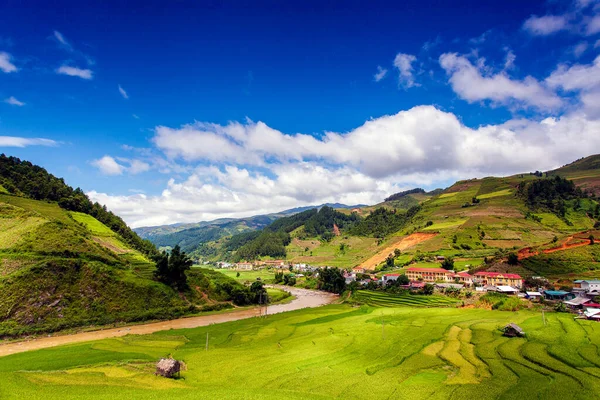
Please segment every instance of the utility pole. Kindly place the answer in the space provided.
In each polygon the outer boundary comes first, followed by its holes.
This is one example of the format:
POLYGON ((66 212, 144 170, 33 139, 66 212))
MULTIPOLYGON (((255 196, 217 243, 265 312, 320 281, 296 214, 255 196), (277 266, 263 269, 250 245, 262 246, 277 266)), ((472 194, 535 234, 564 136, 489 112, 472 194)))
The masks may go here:
POLYGON ((547 324, 545 317, 545 314, 543 309, 542 311, 542 316, 544 325, 546 326, 547 324))

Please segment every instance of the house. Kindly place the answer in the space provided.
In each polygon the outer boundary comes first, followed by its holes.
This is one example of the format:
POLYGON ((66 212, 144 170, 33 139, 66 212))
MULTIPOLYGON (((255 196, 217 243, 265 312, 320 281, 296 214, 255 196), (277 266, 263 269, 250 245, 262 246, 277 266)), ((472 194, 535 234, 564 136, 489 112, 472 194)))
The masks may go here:
POLYGON ((466 272, 460 272, 456 273, 453 271, 446 270, 442 268, 423 268, 411 267, 406 270, 406 274, 409 280, 413 281, 457 283, 466 286, 472 286, 473 282, 473 277, 466 272))
POLYGON ((563 301, 568 300, 575 298, 575 294, 569 292, 563 291, 559 291, 545 290, 543 293, 545 298, 548 300, 559 300, 563 301))
POLYGON ((382 278, 382 282, 383 284, 387 284, 392 281, 396 281, 399 277, 402 274, 384 274, 382 278))
POLYGON ((452 271, 447 270, 440 268, 423 268, 411 267, 406 270, 406 274, 410 281, 417 281, 421 280, 427 282, 454 282, 453 276, 456 274, 452 271))
POLYGON ((600 295, 600 280, 574 280, 574 286, 573 291, 579 294, 583 294, 587 296, 592 297, 600 295))
POLYGON ((285 261, 283 260, 267 260, 260 262, 264 265, 272 267, 282 267, 285 265, 285 261))
POLYGON ((496 287, 496 291, 500 293, 509 294, 507 295, 515 294, 519 292, 519 290, 514 288, 510 286, 501 285, 496 287))
POLYGON ((249 262, 240 262, 235 264, 235 269, 241 271, 245 271, 252 270, 253 268, 253 264, 249 262))
POLYGON ((459 272, 454 275, 453 277, 454 281, 462 284, 468 287, 472 286, 473 284, 473 276, 463 271, 464 272, 459 272))
POLYGON ((439 255, 435 257, 437 261, 444 261, 445 259, 445 257, 443 256, 439 256, 439 255))
POLYGON ((435 286, 439 289, 448 289, 448 288, 461 290, 464 286, 463 284, 449 283, 436 283, 435 286))
POLYGON ((364 274, 365 272, 365 268, 358 266, 353 268, 352 271, 355 274, 364 274))
POLYGON ((530 299, 531 300, 538 300, 542 298, 542 294, 540 292, 528 291, 526 293, 526 298, 530 299))
POLYGON ((587 308, 584 314, 587 319, 596 320, 600 320, 600 309, 594 308, 587 308))
POLYGON ((583 308, 585 304, 591 302, 591 300, 585 297, 576 297, 570 300, 564 301, 565 302, 563 303, 572 308, 583 308))
POLYGON ((520 337, 525 335, 525 333, 522 329, 522 328, 517 325, 513 323, 509 323, 511 324, 506 325, 503 330, 504 332, 504 336, 509 337, 520 337))
POLYGON ((518 288, 521 288, 523 284, 523 281, 520 275, 516 274, 483 271, 475 273, 473 280, 476 283, 484 285, 501 286, 510 286, 518 288))

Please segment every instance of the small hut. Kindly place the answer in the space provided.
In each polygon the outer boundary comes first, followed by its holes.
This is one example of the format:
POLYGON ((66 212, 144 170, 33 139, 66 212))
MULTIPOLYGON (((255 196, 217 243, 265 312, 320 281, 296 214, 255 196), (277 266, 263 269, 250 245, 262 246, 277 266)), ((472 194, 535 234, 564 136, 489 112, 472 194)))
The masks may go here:
POLYGON ((179 361, 171 358, 167 359, 163 358, 157 363, 155 375, 160 375, 167 378, 173 378, 176 374, 178 375, 182 367, 182 363, 179 361))
POLYGON ((522 329, 522 328, 515 324, 513 323, 509 323, 511 324, 506 325, 503 330, 504 332, 504 336, 511 337, 520 337, 525 335, 525 333, 522 329))

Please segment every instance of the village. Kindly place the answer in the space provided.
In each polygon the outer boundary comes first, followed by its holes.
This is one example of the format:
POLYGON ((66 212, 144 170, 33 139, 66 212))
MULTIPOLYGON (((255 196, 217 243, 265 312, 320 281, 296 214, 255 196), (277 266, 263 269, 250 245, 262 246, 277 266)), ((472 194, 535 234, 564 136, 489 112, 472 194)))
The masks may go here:
MULTIPOLYGON (((574 313, 583 318, 600 321, 600 279, 579 279, 574 281, 571 288, 564 287, 558 288, 552 286, 547 279, 537 276, 531 277, 533 282, 539 283, 538 287, 534 287, 518 274, 505 272, 478 271, 471 274, 467 271, 456 271, 437 268, 410 267, 398 272, 380 273, 359 266, 342 270, 346 285, 356 289, 385 289, 391 286, 413 293, 422 293, 428 284, 436 294, 444 295, 464 291, 473 291, 478 294, 495 293, 527 300, 535 304, 543 303, 557 306, 565 311, 574 313)), ((290 263, 284 260, 259 260, 252 262, 240 262, 236 263, 218 262, 216 268, 229 269, 237 271, 255 271, 267 269, 282 273, 287 273, 296 278, 308 276, 317 277, 321 269, 326 267, 308 265, 304 263, 290 263)), ((438 261, 443 261, 444 257, 437 257, 438 261)))

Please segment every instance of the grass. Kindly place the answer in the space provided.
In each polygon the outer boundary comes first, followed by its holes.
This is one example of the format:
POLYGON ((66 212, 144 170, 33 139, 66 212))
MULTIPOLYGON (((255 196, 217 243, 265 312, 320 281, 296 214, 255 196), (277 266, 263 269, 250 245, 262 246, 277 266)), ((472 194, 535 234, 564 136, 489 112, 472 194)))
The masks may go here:
POLYGON ((215 270, 228 277, 236 280, 241 283, 252 282, 256 281, 258 277, 265 283, 272 283, 274 280, 274 272, 270 270, 266 269, 262 269, 255 271, 239 271, 227 269, 215 269, 215 270))
POLYGON ((413 307, 427 307, 450 306, 458 304, 458 300, 450 297, 433 295, 428 296, 422 295, 412 295, 408 294, 404 295, 396 295, 383 292, 375 291, 360 290, 354 294, 354 298, 357 302, 373 306, 384 307, 410 306, 413 307))
POLYGON ((0 358, 0 398, 42 400, 91 398, 112 400, 116 398, 157 399, 239 398, 250 399, 318 399, 341 398, 364 399, 472 399, 513 399, 532 398, 555 399, 596 399, 600 384, 600 359, 596 347, 600 340, 600 329, 597 323, 574 319, 568 314, 546 314, 547 326, 538 313, 526 311, 510 312, 452 308, 370 307, 352 308, 345 305, 334 305, 316 309, 304 310, 193 329, 167 331, 145 336, 133 336, 30 352, 0 358), (152 363, 169 354, 184 361, 187 367, 180 380, 168 380, 153 375, 152 363), (510 322, 518 323, 528 333, 526 338, 503 338, 499 328, 510 322), (210 350, 204 351, 208 332, 210 350))
POLYGON ((96 236, 105 236, 112 237, 117 235, 102 223, 90 215, 78 212, 69 212, 68 214, 76 221, 80 223, 96 236))
POLYGON ((510 189, 503 189, 505 190, 501 190, 485 194, 479 195, 477 197, 479 200, 488 199, 496 197, 499 197, 511 195, 514 192, 510 189))

